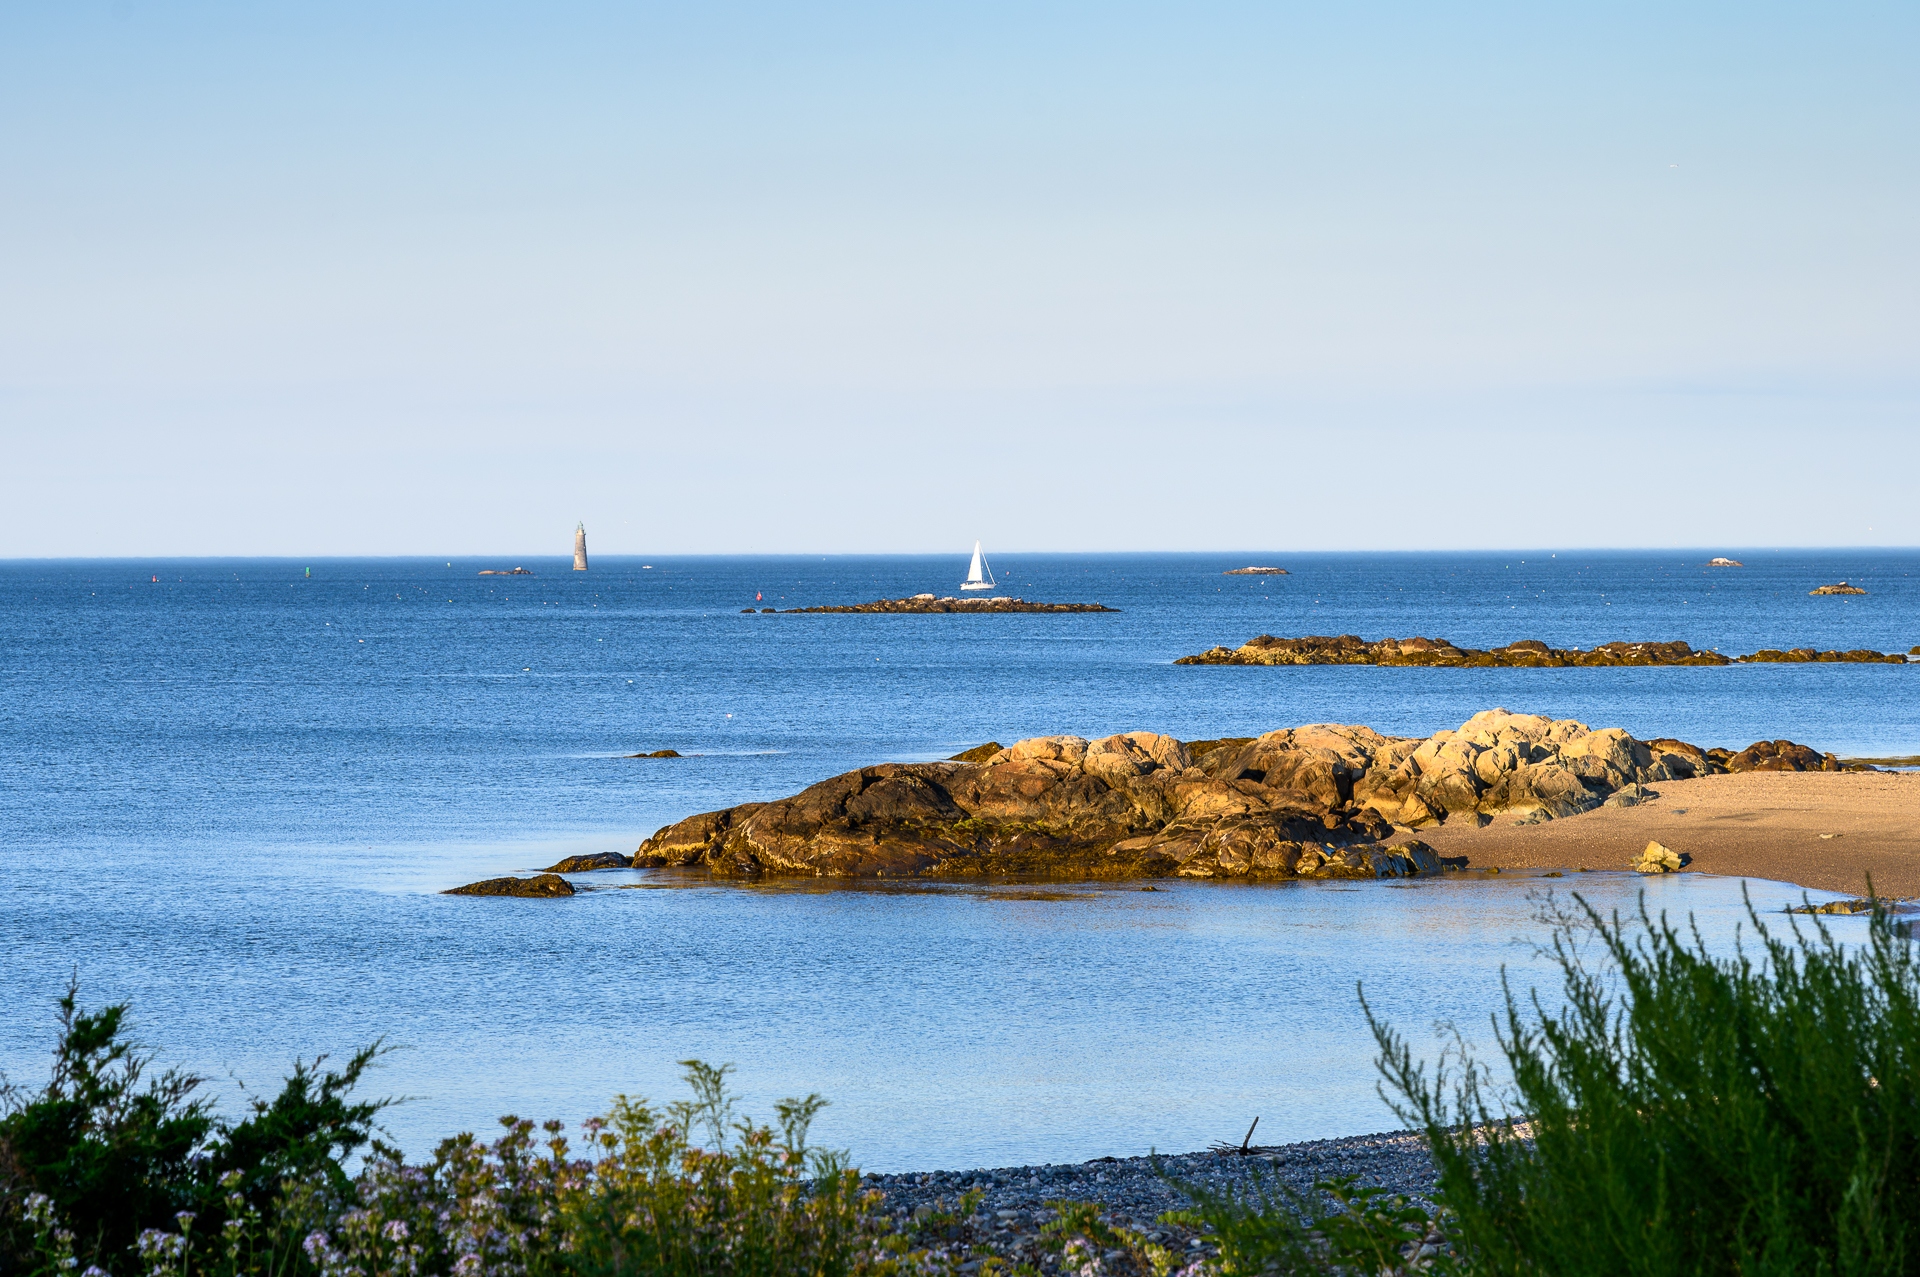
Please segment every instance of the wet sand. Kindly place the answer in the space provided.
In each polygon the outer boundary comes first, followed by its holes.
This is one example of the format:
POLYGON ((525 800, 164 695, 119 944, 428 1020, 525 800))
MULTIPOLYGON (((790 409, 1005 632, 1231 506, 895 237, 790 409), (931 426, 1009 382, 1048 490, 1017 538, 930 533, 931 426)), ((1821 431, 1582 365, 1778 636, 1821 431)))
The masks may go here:
POLYGON ((1571 818, 1524 826, 1502 816, 1484 828, 1472 829, 1463 822, 1417 832, 1443 856, 1468 856, 1472 867, 1626 869, 1650 839, 1693 857, 1686 871, 1764 878, 1826 891, 1864 893, 1869 876, 1878 895, 1920 897, 1920 773, 1758 772, 1652 785, 1659 797, 1634 808, 1603 808, 1571 818))

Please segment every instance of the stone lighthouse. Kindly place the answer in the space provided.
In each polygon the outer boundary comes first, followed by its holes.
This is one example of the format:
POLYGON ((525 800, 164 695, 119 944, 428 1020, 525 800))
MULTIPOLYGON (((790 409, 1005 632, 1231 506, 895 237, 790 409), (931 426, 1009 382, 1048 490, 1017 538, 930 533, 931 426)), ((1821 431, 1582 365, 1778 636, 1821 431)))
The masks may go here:
POLYGON ((588 569, 588 564, 584 523, 582 522, 577 525, 574 541, 574 556, 573 569, 577 571, 584 571, 588 569))

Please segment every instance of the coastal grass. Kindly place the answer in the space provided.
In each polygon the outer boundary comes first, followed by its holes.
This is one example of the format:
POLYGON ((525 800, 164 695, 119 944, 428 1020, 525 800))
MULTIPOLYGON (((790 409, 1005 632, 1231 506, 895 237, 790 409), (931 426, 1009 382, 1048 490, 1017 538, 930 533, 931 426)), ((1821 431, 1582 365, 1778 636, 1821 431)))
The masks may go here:
POLYGON ((1496 1036, 1513 1081, 1503 1096, 1464 1048, 1440 1060, 1431 1077, 1397 1031, 1373 1019, 1386 1086, 1403 1118, 1428 1132, 1455 1257, 1468 1271, 1487 1274, 1831 1274, 1837 1277, 1910 1271, 1920 1260, 1920 968, 1905 929, 1876 905, 1864 936, 1844 947, 1821 919, 1771 926, 1749 907, 1753 940, 1731 956, 1713 956, 1698 934, 1642 912, 1636 927, 1603 917, 1577 897, 1551 942, 1565 996, 1562 1008, 1509 992, 1496 1036))
POLYGON ((1698 1274, 1865 1276, 1913 1271, 1920 1263, 1920 967, 1906 930, 1875 903, 1865 936, 1844 947, 1819 919, 1772 928, 1749 907, 1754 942, 1732 956, 1714 957, 1698 935, 1642 913, 1636 927, 1601 916, 1576 896, 1577 908, 1559 915, 1551 947, 1562 977, 1564 1005, 1553 1010, 1539 994, 1509 995, 1495 1034, 1513 1081, 1501 1088, 1458 1039, 1430 1073, 1399 1033, 1367 1012, 1380 1046, 1384 1093, 1408 1125, 1426 1131, 1438 1168, 1436 1201, 1419 1204, 1347 1178, 1323 1181, 1308 1195, 1283 1187, 1236 1199, 1187 1186, 1193 1206, 1181 1216, 1217 1239, 1216 1273, 1359 1273, 1677 1277, 1698 1274))

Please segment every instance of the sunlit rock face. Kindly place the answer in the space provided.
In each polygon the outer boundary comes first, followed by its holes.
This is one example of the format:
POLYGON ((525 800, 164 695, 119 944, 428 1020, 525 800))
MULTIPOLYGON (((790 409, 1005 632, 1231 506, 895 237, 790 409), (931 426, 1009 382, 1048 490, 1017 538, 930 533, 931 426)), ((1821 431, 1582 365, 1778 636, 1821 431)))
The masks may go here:
POLYGON ((633 866, 700 865, 729 876, 769 873, 867 877, 1007 873, 1118 877, 1393 876, 1438 870, 1432 851, 1407 834, 1455 819, 1480 824, 1499 814, 1535 821, 1573 817, 1600 806, 1618 792, 1637 802, 1646 785, 1734 770, 1836 768, 1833 759, 1789 742, 1762 742, 1745 751, 1704 750, 1674 739, 1639 741, 1623 731, 1493 708, 1431 738, 1390 738, 1362 725, 1314 724, 1247 738, 1190 742, 1142 730, 1091 740, 1070 734, 1040 737, 942 762, 878 765, 832 777, 788 798, 697 815, 660 830, 637 849, 633 866))

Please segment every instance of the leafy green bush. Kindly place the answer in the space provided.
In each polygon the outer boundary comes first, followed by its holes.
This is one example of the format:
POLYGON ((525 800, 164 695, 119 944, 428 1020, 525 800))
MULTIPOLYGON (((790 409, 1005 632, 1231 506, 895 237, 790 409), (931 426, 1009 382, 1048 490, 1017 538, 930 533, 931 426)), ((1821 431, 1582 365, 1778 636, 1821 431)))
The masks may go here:
POLYGON ((277 1098, 254 1102, 246 1119, 228 1125, 196 1093, 202 1079, 175 1071, 144 1081, 151 1058, 124 1041, 125 1004, 83 1013, 72 986, 59 1002, 62 1029, 51 1082, 37 1094, 7 1088, 0 1136, 0 1275, 63 1277, 86 1264, 82 1277, 640 1277, 704 1274, 778 1277, 880 1277, 950 1271, 955 1256, 897 1229, 842 1155, 807 1147, 808 1127, 826 1102, 816 1095, 778 1102, 778 1129, 735 1117, 725 1067, 683 1061, 695 1098, 658 1109, 620 1097, 609 1117, 587 1121, 582 1156, 572 1151, 560 1125, 503 1117, 504 1134, 490 1145, 461 1134, 418 1165, 371 1137, 373 1119, 390 1101, 351 1103, 345 1098, 382 1051, 376 1042, 335 1073, 299 1063, 277 1098), (350 1179, 344 1161, 370 1143, 362 1171, 350 1179))
POLYGON ((507 1133, 488 1146, 467 1135, 444 1141, 424 1165, 409 1165, 393 1149, 377 1148, 358 1186, 357 1205, 306 1239, 307 1253, 325 1277, 396 1272, 491 1277, 549 1274, 590 1277, 684 1274, 795 1275, 831 1277, 936 1271, 940 1255, 912 1249, 841 1157, 806 1147, 807 1127, 823 1103, 817 1095, 779 1103, 780 1130, 731 1117, 733 1102, 724 1085, 728 1068, 684 1061, 697 1099, 658 1110, 621 1096, 609 1117, 585 1123, 587 1157, 576 1157, 557 1122, 546 1122, 542 1139, 530 1120, 502 1118, 507 1133), (692 1143, 696 1125, 704 1129, 708 1146, 692 1143))
POLYGON ((1877 908, 1863 942, 1843 948, 1817 919, 1814 931, 1773 936, 1749 906, 1758 950, 1716 959, 1699 939, 1642 913, 1643 927, 1632 930, 1580 903, 1576 921, 1559 929, 1553 947, 1564 977, 1565 1007, 1550 1011, 1536 993, 1525 1005, 1510 992, 1498 1039, 1514 1080, 1507 1102, 1496 1102, 1486 1071, 1465 1053, 1441 1062, 1431 1080, 1393 1030, 1375 1022, 1383 1072, 1405 1119, 1425 1129, 1436 1151, 1442 1199, 1457 1216, 1453 1241, 1474 1272, 1490 1274, 1889 1274, 1920 1265, 1920 966, 1903 930, 1877 908))
POLYGON ((59 1257, 117 1274, 138 1271, 137 1242, 142 1231, 176 1228, 183 1213, 206 1229, 224 1230, 230 1220, 270 1210, 289 1180, 337 1194, 349 1188, 342 1161, 368 1142, 376 1116, 390 1101, 349 1103, 346 1097, 383 1050, 378 1043, 357 1052, 340 1072, 321 1072, 324 1058, 298 1063, 278 1097, 251 1102, 249 1115, 237 1124, 221 1121, 197 1094, 205 1079, 173 1070, 147 1078, 152 1057, 125 1040, 125 1003, 86 1013, 79 1008, 77 983, 58 1000, 61 1030, 47 1087, 29 1095, 10 1083, 0 1089, 0 1261, 9 1270, 45 1263, 49 1243, 59 1248, 59 1257), (61 1221, 51 1232, 42 1224, 54 1217, 61 1221))

